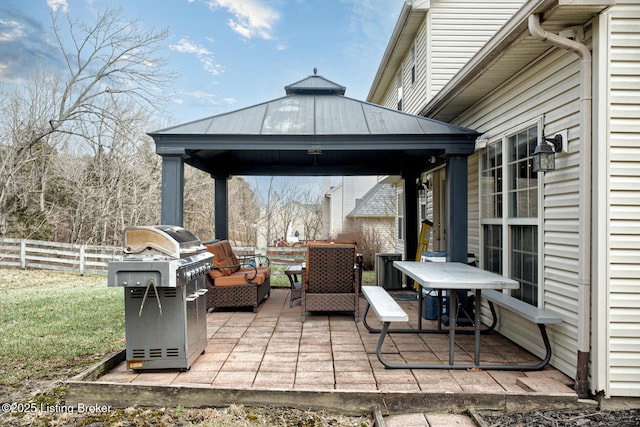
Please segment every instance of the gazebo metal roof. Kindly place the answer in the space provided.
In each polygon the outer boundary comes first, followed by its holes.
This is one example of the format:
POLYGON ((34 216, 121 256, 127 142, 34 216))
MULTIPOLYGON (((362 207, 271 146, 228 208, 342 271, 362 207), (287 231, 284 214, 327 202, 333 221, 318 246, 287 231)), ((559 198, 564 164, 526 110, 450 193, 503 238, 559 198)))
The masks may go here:
POLYGON ((285 87, 286 96, 245 108, 167 128, 149 133, 155 141, 158 154, 183 154, 187 163, 218 177, 237 175, 401 175, 406 171, 424 171, 441 164, 447 155, 468 155, 473 153, 475 140, 478 135, 475 131, 426 118, 401 112, 343 96, 346 88, 315 74, 285 87))
POLYGON ((466 261, 467 247, 467 156, 473 153, 478 134, 472 130, 345 97, 345 88, 315 74, 285 87, 286 93, 284 97, 228 113, 218 115, 149 133, 156 143, 156 152, 163 157, 161 222, 165 224, 183 225, 184 162, 205 171, 215 178, 215 238, 226 239, 228 235, 228 212, 227 179, 234 175, 320 176, 325 175, 400 175, 404 180, 405 195, 403 213, 405 228, 405 254, 413 254, 417 247, 417 203, 410 195, 417 193, 417 181, 421 173, 446 163, 446 176, 449 237, 448 253, 451 260, 466 261))

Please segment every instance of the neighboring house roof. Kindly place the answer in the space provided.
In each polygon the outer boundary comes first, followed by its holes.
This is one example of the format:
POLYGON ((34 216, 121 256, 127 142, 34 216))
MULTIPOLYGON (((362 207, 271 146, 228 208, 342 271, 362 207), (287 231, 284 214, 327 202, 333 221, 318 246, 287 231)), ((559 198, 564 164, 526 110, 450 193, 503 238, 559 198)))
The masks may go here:
POLYGON ((397 196, 395 187, 391 184, 383 184, 381 183, 376 185, 363 196, 357 203, 357 207, 346 216, 350 218, 367 217, 395 217, 396 213, 396 204, 397 196))

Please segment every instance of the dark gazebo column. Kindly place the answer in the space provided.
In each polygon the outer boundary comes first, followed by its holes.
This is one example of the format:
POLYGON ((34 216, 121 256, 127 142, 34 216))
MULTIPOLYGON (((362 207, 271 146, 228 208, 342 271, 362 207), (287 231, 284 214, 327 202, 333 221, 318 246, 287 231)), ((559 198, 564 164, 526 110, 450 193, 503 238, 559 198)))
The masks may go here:
POLYGON ((468 192, 467 175, 468 173, 466 156, 448 156, 446 162, 446 208, 448 219, 447 261, 452 262, 460 262, 467 263, 468 215, 468 192))
POLYGON ((417 191, 417 180, 420 174, 411 172, 403 174, 404 186, 404 229, 405 233, 404 238, 405 260, 414 260, 418 245, 418 214, 417 191))
POLYGON ((228 239, 228 177, 215 177, 215 199, 214 203, 215 221, 215 239, 224 240, 228 239))
POLYGON ((159 153, 162 157, 162 177, 161 200, 161 223, 167 225, 172 225, 183 226, 184 184, 184 160, 183 158, 184 150, 177 150, 176 152, 168 153, 159 153))

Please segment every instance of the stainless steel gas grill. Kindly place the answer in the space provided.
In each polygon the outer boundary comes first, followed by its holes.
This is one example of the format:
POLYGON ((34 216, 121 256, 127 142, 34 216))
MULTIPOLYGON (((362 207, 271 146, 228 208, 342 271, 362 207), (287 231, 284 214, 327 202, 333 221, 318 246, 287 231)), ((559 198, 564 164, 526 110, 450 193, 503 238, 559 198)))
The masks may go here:
POLYGON ((123 261, 111 262, 108 267, 108 287, 124 287, 127 367, 134 370, 175 368, 187 370, 204 350, 207 343, 206 320, 206 292, 205 276, 212 268, 212 256, 192 233, 181 227, 160 225, 127 227, 124 231, 123 261))

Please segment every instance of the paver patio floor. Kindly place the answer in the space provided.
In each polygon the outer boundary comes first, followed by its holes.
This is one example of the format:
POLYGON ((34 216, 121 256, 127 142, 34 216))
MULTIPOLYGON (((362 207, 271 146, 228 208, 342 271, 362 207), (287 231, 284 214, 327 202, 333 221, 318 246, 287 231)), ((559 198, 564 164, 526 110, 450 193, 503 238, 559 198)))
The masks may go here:
MULTIPOLYGON (((572 380, 550 366, 539 372, 427 369, 385 369, 375 355, 378 334, 370 334, 359 320, 356 324, 349 313, 309 313, 304 324, 300 322, 300 302, 289 308, 289 289, 273 289, 270 296, 259 308, 257 314, 247 310, 211 312, 207 315, 208 343, 205 351, 186 372, 173 370, 136 373, 127 369, 124 361, 100 377, 99 381, 131 384, 205 386, 224 389, 354 391, 458 393, 468 392, 485 394, 524 393, 575 394, 572 388, 572 380)), ((387 360, 428 363, 448 362, 448 334, 391 334, 384 343, 383 352, 387 360)), ((495 332, 481 337, 482 346, 481 363, 536 363, 539 359, 495 332)), ((471 362, 473 357, 473 335, 457 334, 454 360, 471 362)), ((417 327, 418 301, 399 301, 410 317, 412 327, 417 327)), ((369 324, 375 327, 380 325, 373 312, 368 315, 369 324)), ((364 310, 365 300, 361 298, 360 311, 364 310)))

